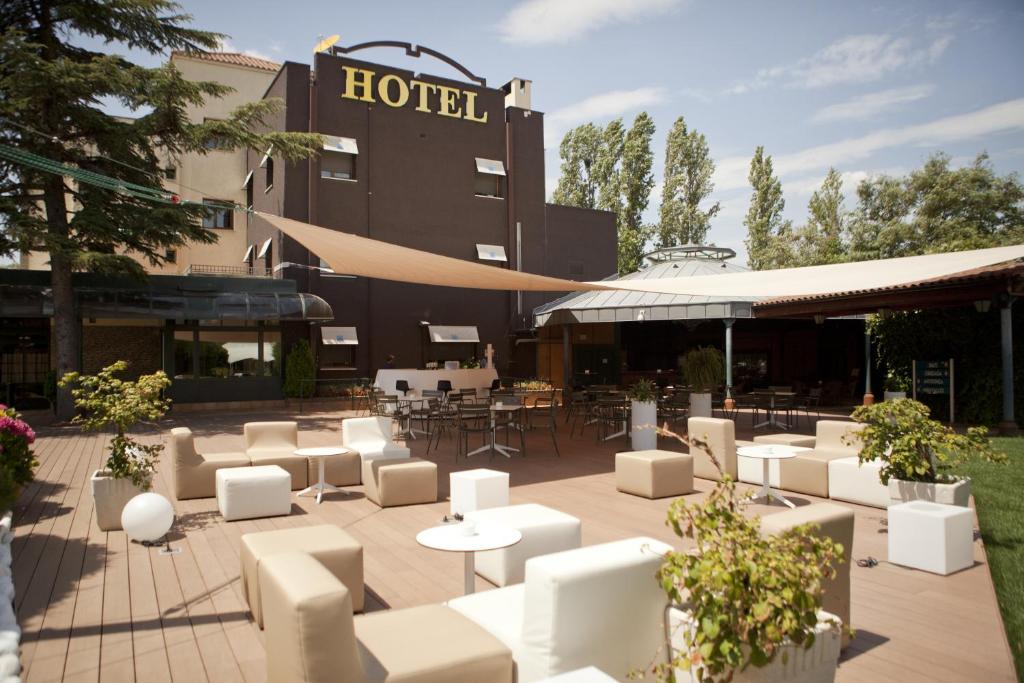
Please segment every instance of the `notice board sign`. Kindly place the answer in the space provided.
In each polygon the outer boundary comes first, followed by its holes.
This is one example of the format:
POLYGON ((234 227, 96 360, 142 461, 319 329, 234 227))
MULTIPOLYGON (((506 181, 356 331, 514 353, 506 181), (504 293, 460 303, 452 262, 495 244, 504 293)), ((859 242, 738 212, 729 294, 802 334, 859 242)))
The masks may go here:
POLYGON ((954 401, 953 397, 954 377, 954 359, 939 361, 915 360, 913 364, 913 397, 916 401, 918 396, 948 396, 950 408, 950 423, 954 422, 954 401))

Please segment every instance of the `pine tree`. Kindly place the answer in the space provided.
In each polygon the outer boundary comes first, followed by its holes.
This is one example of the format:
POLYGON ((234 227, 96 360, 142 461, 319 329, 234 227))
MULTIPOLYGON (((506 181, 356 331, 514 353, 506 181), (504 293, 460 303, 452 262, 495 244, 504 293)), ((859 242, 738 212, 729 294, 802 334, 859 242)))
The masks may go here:
POLYGON ((782 218, 785 203, 780 182, 774 174, 771 156, 764 154, 763 146, 758 146, 752 159, 748 178, 753 190, 750 204, 744 223, 749 235, 745 242, 748 252, 748 264, 755 270, 783 267, 792 261, 792 243, 793 239, 791 222, 782 218))
MULTIPOLYGON (((231 89, 213 82, 190 82, 171 64, 147 68, 118 55, 101 53, 84 46, 85 39, 161 56, 172 50, 192 52, 215 48, 224 36, 190 27, 191 18, 170 0, 36 0, 4 3, 0 23, 0 144, 124 181, 154 187, 161 185, 161 156, 207 152, 206 143, 215 138, 221 148, 273 148, 275 156, 289 161, 310 156, 323 144, 319 135, 279 133, 258 134, 253 130, 282 103, 269 99, 239 107, 227 120, 191 123, 185 115, 186 107, 227 94, 231 89), (106 113, 100 105, 110 99, 141 113, 132 121, 106 113)), ((45 249, 50 257, 57 376, 79 369, 81 325, 71 273, 82 270, 143 273, 132 255, 156 264, 164 261, 167 247, 215 241, 216 235, 200 226, 206 210, 200 205, 151 202, 126 193, 84 184, 74 185, 62 177, 3 162, 0 166, 0 221, 4 226, 0 247, 6 254, 45 249)), ((74 409, 67 390, 58 393, 58 415, 68 418, 74 409)))
POLYGON ((660 211, 659 236, 658 248, 689 244, 702 244, 706 241, 711 219, 720 211, 720 205, 717 201, 706 210, 701 210, 700 205, 711 193, 714 187, 712 180, 715 168, 705 136, 694 130, 688 130, 684 118, 679 116, 666 138, 665 168, 660 211))
POLYGON ((638 270, 649 238, 653 232, 653 227, 642 223, 642 213, 646 210, 654 183, 652 170, 653 164, 653 154, 651 148, 651 140, 655 131, 653 120, 646 112, 640 112, 626 135, 623 147, 621 173, 622 209, 618 215, 618 264, 620 275, 638 270))

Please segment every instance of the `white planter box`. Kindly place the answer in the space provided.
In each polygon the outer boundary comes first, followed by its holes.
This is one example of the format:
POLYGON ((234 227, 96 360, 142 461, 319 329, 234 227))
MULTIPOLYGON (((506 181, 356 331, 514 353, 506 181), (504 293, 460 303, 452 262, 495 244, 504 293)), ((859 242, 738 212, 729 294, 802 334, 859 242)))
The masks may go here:
POLYGON ((689 417, 713 417, 712 412, 711 393, 691 393, 689 399, 690 404, 689 413, 689 417))
POLYGON ((92 476, 91 483, 97 525, 101 531, 121 530, 121 514, 124 507, 132 498, 144 492, 142 488, 136 485, 129 479, 113 479, 106 470, 96 470, 92 476))
POLYGON ((462 514, 478 510, 509 505, 509 473, 501 472, 484 468, 450 473, 450 512, 462 514))
POLYGON ((657 404, 653 402, 640 402, 633 400, 632 404, 631 421, 631 437, 632 451, 655 450, 657 447, 657 435, 656 431, 657 421, 657 404), (643 429, 637 429, 643 425, 643 429))
POLYGON ((973 512, 968 508, 918 500, 891 506, 888 510, 888 558, 891 563, 945 575, 973 566, 973 512))
POLYGON ((953 483, 934 483, 905 481, 891 478, 888 483, 888 489, 891 505, 917 500, 928 501, 945 505, 968 506, 971 493, 971 486, 970 479, 965 477, 953 483))
POLYGON ((887 508, 890 503, 889 490, 881 483, 879 474, 882 464, 881 460, 873 460, 861 464, 857 456, 828 461, 828 490, 830 498, 879 508, 887 508))
POLYGON ((884 401, 890 401, 896 399, 904 399, 907 397, 905 391, 885 391, 883 395, 884 401))
MULTIPOLYGON (((841 646, 841 634, 832 622, 839 622, 839 618, 822 610, 819 614, 819 622, 815 630, 816 635, 814 643, 808 650, 800 646, 786 645, 776 655, 772 662, 761 668, 750 666, 744 671, 736 671, 732 679, 733 683, 832 683, 835 677, 841 646)), ((690 621, 688 613, 672 608, 670 612, 670 623, 672 631, 672 648, 674 654, 682 644, 682 635, 690 621)), ((677 683, 689 682, 698 680, 690 672, 675 669, 677 683)))

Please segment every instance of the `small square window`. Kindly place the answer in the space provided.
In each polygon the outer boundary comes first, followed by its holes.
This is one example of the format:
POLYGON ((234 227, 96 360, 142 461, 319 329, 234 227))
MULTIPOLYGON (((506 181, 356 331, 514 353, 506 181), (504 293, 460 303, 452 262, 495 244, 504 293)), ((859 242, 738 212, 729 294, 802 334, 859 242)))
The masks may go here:
POLYGON ((223 200, 209 199, 204 199, 203 202, 208 208, 206 214, 203 219, 203 227, 209 229, 233 229, 233 208, 231 203, 223 200))
POLYGON ((320 172, 321 178, 326 178, 352 180, 356 180, 356 155, 350 153, 330 151, 326 151, 321 154, 320 163, 320 172))
MULTIPOLYGON (((213 136, 206 139, 203 143, 204 147, 208 150, 216 150, 229 149, 230 146, 225 138, 218 136, 213 136)), ((220 119, 205 118, 203 123, 208 123, 216 121, 220 121, 220 119)))
POLYGON ((475 172, 474 191, 475 195, 480 196, 499 198, 504 198, 504 176, 485 173, 475 172))
POLYGON ((165 167, 163 171, 165 179, 170 180, 176 180, 176 167, 165 167))
POLYGON ((167 249, 165 252, 165 262, 169 264, 175 264, 177 261, 177 251, 174 249, 167 249))

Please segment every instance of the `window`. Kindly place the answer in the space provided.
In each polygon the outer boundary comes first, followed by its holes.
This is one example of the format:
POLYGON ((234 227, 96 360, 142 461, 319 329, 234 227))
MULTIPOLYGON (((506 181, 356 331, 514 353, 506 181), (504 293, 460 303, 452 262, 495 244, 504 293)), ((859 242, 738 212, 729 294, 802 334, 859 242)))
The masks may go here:
POLYGON ((175 377, 179 379, 249 377, 258 376, 267 377, 280 375, 281 361, 281 333, 275 330, 239 329, 179 329, 174 332, 175 377))
POLYGON ((504 181, 506 175, 503 162, 499 160, 476 158, 476 170, 474 184, 474 193, 478 196, 504 198, 504 181))
POLYGON ((355 155, 343 152, 326 152, 321 155, 321 178, 352 180, 356 180, 356 174, 355 155))
POLYGON ((177 261, 177 253, 175 249, 166 249, 164 258, 166 263, 171 264, 175 264, 177 261))
POLYGON ((223 200, 209 199, 204 199, 203 202, 208 207, 207 212, 203 219, 203 227, 209 229, 233 229, 233 209, 231 203, 223 200))
POLYGON ((187 378, 192 378, 195 372, 194 355, 194 331, 179 330, 174 332, 174 376, 176 379, 187 378))
POLYGON ((253 206, 254 201, 253 184, 254 186, 253 171, 250 170, 243 185, 246 195, 246 208, 251 210, 253 206))
POLYGON ((259 166, 265 170, 265 192, 269 191, 273 185, 274 177, 273 159, 271 158, 272 146, 266 150, 259 166))
POLYGON ((176 167, 168 167, 163 169, 163 173, 166 180, 176 180, 176 167))
MULTIPOLYGON (((210 136, 204 142, 204 147, 209 150, 220 150, 229 149, 230 146, 224 137, 220 136, 210 136)), ((204 124, 221 121, 219 119, 204 118, 204 124)))

